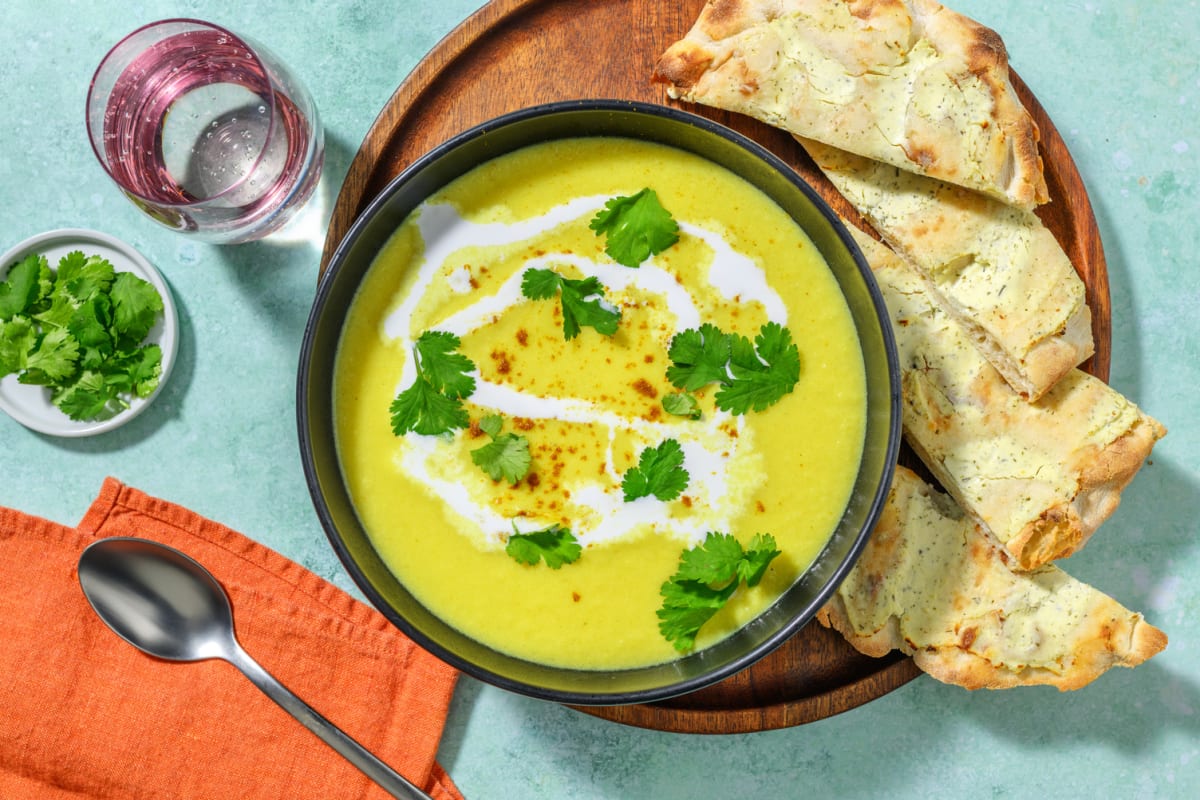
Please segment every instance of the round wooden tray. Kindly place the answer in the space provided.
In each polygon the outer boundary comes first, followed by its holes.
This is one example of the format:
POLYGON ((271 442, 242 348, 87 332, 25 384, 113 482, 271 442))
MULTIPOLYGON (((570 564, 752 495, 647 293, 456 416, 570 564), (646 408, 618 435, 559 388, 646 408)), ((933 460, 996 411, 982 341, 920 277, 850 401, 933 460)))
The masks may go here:
MULTIPOLYGON (((738 115, 669 100, 663 86, 649 82, 658 55, 690 29, 705 0, 493 0, 444 38, 400 85, 374 123, 352 163, 333 210, 322 259, 322 269, 362 209, 415 159, 450 137, 484 121, 513 110, 552 101, 588 98, 617 98, 680 106, 741 132, 774 152, 810 181, 839 212, 854 215, 789 135, 738 115)), ((656 704, 579 708, 583 712, 625 724, 661 730, 696 733, 728 733, 758 731, 798 725, 840 713, 888 693, 920 674, 910 659, 896 654, 880 659, 863 657, 835 633, 811 624, 751 668, 703 690, 656 704)), ((1106 267, 1094 215, 1082 181, 1061 137, 1032 93, 1015 75, 1015 86, 1040 127, 1042 152, 1052 202, 1038 212, 1058 239, 1087 284, 1097 352, 1083 368, 1106 380, 1110 362, 1110 307, 1106 267)))

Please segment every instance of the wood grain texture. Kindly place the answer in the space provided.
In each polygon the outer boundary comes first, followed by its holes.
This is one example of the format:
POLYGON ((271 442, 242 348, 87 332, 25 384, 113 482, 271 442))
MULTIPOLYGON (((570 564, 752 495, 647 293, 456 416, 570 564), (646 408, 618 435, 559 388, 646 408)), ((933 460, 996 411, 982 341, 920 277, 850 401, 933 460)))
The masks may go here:
MULTIPOLYGON (((322 257, 322 270, 362 209, 414 160, 450 137, 504 113, 548 102, 576 99, 615 98, 678 106, 715 120, 761 143, 803 175, 837 210, 853 214, 790 136, 747 117, 669 100, 664 87, 649 81, 657 57, 691 27, 705 0, 493 0, 444 38, 400 85, 377 118, 354 159, 334 207, 322 257)), ((749 669, 705 689, 655 704, 578 709, 586 713, 633 726, 689 733, 751 732, 799 725, 846 711, 888 693, 921 674, 909 658, 896 654, 877 660, 855 652, 839 635, 812 624, 749 669)), ((1095 219, 1084 185, 1062 139, 1028 87, 1014 75, 1015 86, 1040 127, 1042 151, 1051 201, 1037 212, 1062 245, 1086 283, 1097 351, 1084 368, 1104 380, 1109 376, 1111 323, 1107 271, 1095 219)))

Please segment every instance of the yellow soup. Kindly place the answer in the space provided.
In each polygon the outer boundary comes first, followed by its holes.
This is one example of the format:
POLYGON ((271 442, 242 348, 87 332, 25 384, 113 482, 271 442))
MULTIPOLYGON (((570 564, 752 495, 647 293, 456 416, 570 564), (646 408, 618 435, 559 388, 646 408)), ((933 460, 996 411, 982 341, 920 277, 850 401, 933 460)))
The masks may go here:
POLYGON ((762 192, 723 168, 675 148, 619 138, 581 138, 540 144, 497 158, 453 182, 414 211, 378 255, 354 300, 339 347, 335 380, 336 431, 341 467, 361 521, 388 566, 410 591, 448 624, 498 650, 536 662, 585 669, 624 668, 658 663, 679 656, 659 630, 660 587, 675 573, 682 551, 702 543, 710 530, 731 534, 745 545, 758 533, 771 533, 781 552, 756 588, 742 587, 697 636, 696 649, 711 645, 761 613, 808 568, 835 528, 849 498, 862 454, 866 399, 863 359, 849 310, 828 267, 804 232, 762 192), (678 391, 666 378, 672 336, 707 323, 753 339, 768 321, 787 327, 800 352, 800 377, 793 390, 766 410, 737 416, 714 407, 715 383, 698 391, 700 420, 665 413, 662 398, 678 391), (474 367, 475 389, 464 401, 472 427, 441 435, 393 434, 389 406, 417 375, 413 344, 426 331, 452 332, 474 367), (589 222, 610 198, 633 194, 649 186, 679 225, 679 242, 633 269, 614 262, 589 222), (531 300, 521 293, 521 277, 530 268, 552 269, 570 280, 595 276, 622 318, 610 337, 588 327, 567 341, 558 299, 531 300), (670 438, 680 443, 689 480, 681 495, 665 503, 652 495, 625 502, 621 480, 643 451, 670 438), (477 422, 496 413, 505 431, 525 436, 532 458, 529 473, 516 485, 489 477, 470 454, 490 441, 477 422), (521 563, 504 552, 509 536, 555 526, 567 527, 583 547, 580 558, 557 569, 521 563))

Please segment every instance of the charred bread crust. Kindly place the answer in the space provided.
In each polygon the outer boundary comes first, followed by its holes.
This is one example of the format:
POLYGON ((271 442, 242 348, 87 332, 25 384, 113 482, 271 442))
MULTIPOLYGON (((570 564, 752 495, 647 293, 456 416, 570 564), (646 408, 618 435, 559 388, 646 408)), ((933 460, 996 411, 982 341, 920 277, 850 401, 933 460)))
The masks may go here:
POLYGON ((1165 433, 1163 426, 1102 381, 1075 369, 1035 404, 1018 396, 978 352, 959 325, 935 304, 926 280, 900 256, 852 225, 848 226, 879 283, 896 337, 900 359, 902 415, 906 442, 958 504, 1006 549, 1018 568, 1031 569, 1078 551, 1118 506, 1121 493, 1165 433))
POLYGON ((902 468, 897 473, 887 506, 857 565, 817 616, 819 623, 840 632, 857 651, 877 658, 895 649, 912 656, 918 667, 938 680, 970 689, 999 689, 1030 685, 1052 685, 1063 691, 1080 689, 1114 666, 1135 667, 1165 648, 1167 635, 1102 592, 1075 580, 1053 565, 1031 572, 1014 571, 1005 554, 967 516, 956 515, 951 504, 912 472, 902 468), (939 570, 931 577, 922 560, 937 558, 939 570))
POLYGON ((1094 352, 1090 311, 1086 304, 1086 288, 1063 249, 1036 215, 942 181, 917 175, 810 140, 799 139, 820 170, 888 244, 926 277, 938 305, 967 330, 976 346, 1017 393, 1030 400, 1037 399, 1094 352))
POLYGON ((651 79, 666 84, 671 97, 745 114, 797 134, 906 169, 968 187, 1029 210, 1049 199, 1038 147, 1039 134, 1036 124, 1017 96, 1009 77, 1008 56, 999 34, 931 0, 709 0, 690 31, 660 56, 651 79))

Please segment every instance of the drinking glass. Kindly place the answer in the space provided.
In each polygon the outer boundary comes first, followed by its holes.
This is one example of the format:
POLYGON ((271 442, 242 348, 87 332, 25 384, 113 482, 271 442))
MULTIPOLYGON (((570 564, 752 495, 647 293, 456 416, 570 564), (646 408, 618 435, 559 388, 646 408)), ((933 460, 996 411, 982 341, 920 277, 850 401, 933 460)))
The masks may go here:
POLYGON ((208 22, 191 19, 171 19, 148 24, 125 37, 103 58, 92 79, 87 98, 87 126, 91 144, 101 164, 125 195, 156 221, 206 241, 234 244, 261 238, 282 227, 315 191, 323 163, 324 139, 315 104, 307 90, 280 60, 255 41, 208 22))

